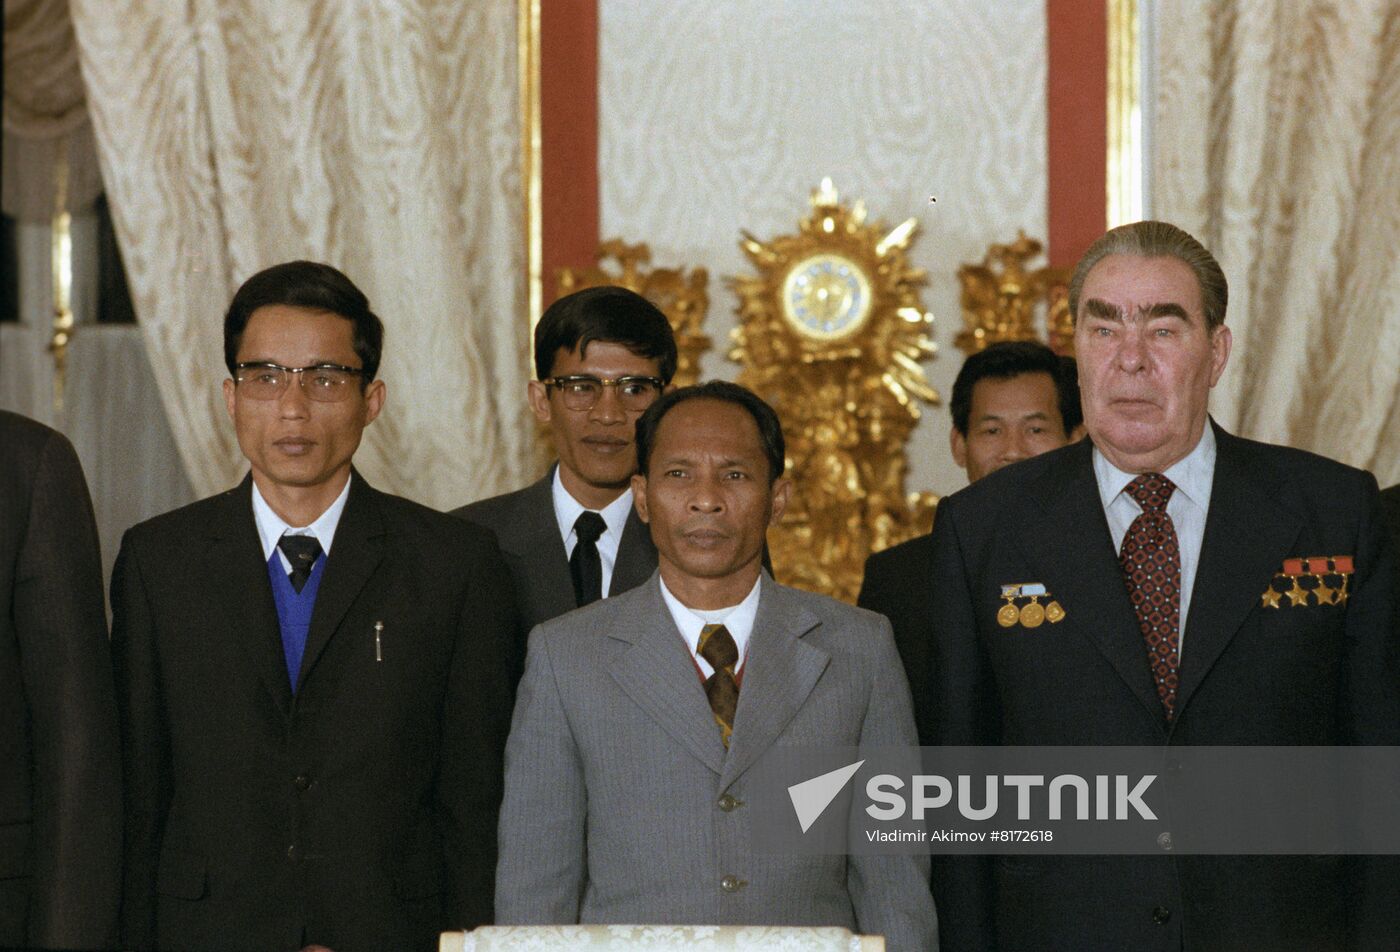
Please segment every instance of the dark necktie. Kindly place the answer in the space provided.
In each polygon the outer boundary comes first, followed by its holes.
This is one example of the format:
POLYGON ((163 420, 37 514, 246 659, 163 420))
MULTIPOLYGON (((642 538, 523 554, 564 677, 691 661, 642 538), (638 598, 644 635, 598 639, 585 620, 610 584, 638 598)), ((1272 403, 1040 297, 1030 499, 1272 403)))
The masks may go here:
POLYGON ((1138 618, 1156 688, 1168 721, 1173 718, 1178 684, 1181 583, 1181 560, 1177 534, 1166 507, 1176 487, 1164 476, 1153 472, 1137 476, 1124 490, 1143 508, 1125 534, 1120 556, 1126 587, 1138 618))
POLYGON ((581 607, 602 598, 602 565, 596 542, 607 527, 601 515, 593 511, 585 510, 577 519, 574 525, 576 540, 569 562, 577 605, 581 607))
POLYGON ((720 729, 722 742, 728 747, 732 731, 739 690, 735 675, 735 666, 738 660, 737 646, 732 636, 722 624, 709 624, 702 628, 698 649, 699 654, 715 671, 705 682, 705 689, 714 718, 720 729))
POLYGON ((313 536, 297 535, 283 535, 277 545, 291 564, 290 582, 297 593, 301 592, 307 581, 317 560, 322 553, 322 549, 318 539, 313 536))

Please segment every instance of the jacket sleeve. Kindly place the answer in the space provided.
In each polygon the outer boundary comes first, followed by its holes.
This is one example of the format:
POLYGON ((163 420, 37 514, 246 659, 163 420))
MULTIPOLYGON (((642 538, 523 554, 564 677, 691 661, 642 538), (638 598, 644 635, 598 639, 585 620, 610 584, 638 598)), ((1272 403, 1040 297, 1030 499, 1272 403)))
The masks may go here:
POLYGON ((505 790, 499 833, 500 853, 496 884, 496 917, 499 924, 576 924, 586 881, 586 791, 582 765, 568 720, 546 640, 538 627, 531 634, 524 675, 520 685, 505 761, 505 790))
MULTIPOLYGON (((847 885, 860 933, 883 935, 891 952, 936 952, 939 946, 937 918, 929 885, 929 857, 910 854, 872 855, 855 852, 850 855, 847 867, 847 885)), ((866 635, 875 648, 875 667, 869 704, 861 731, 861 748, 903 748, 908 750, 916 770, 918 741, 909 689, 887 619, 879 618, 876 630, 866 635)))
POLYGON ((111 663, 103 598, 99 544, 87 488, 78 459, 68 441, 54 433, 44 445, 34 475, 29 519, 16 567, 13 610, 33 742, 33 879, 28 920, 28 942, 45 947, 111 947, 115 945, 121 847, 120 810, 121 784, 111 663))
POLYGON ((516 629, 515 597, 509 573, 494 540, 483 534, 474 538, 474 550, 466 553, 468 588, 461 608, 443 712, 442 755, 434 799, 443 830, 443 867, 447 876, 445 926, 451 929, 469 929, 492 921, 492 893, 497 851, 496 831, 501 795, 502 758, 508 730, 517 663, 515 659, 516 629))
MULTIPOLYGON (((933 719, 932 736, 937 746, 979 746, 999 743, 997 696, 988 660, 979 637, 966 553, 959 534, 957 498, 942 499, 933 530, 933 618, 934 646, 932 666, 933 719)), ((933 856, 931 878, 940 916, 940 937, 945 948, 978 952, 995 949, 991 858, 984 856, 933 856)))
POLYGON ((113 633, 112 645, 120 729, 120 744, 125 792, 123 807, 124 859, 122 875, 121 930, 122 948, 149 949, 155 946, 155 889, 161 829, 171 801, 172 780, 169 737, 162 713, 155 625, 133 535, 130 530, 123 540, 112 578, 113 633))

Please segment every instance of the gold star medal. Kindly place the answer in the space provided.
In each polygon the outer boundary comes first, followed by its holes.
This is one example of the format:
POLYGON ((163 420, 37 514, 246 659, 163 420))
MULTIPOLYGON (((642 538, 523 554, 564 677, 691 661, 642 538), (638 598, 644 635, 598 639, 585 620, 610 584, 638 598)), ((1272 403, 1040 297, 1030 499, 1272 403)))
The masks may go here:
POLYGON ((1002 627, 1007 628, 1014 626, 1017 622, 1019 617, 1019 610, 1012 600, 1020 595, 1021 586, 1017 584, 1003 585, 1001 597, 1006 600, 1004 605, 999 609, 996 616, 998 624, 1002 627))
POLYGON ((1301 586, 1300 579, 1305 574, 1303 568, 1303 560, 1299 558, 1284 560, 1282 574, 1292 581, 1292 587, 1285 594, 1289 599, 1290 607, 1296 607, 1306 605, 1307 590, 1301 586))
POLYGON ((1324 576, 1329 570, 1327 557, 1310 557, 1303 563, 1309 574, 1317 581, 1317 585, 1313 590, 1319 605, 1329 605, 1335 602, 1335 592, 1326 582, 1324 576))
POLYGON ((1024 627, 1035 628, 1041 625, 1046 617, 1045 607, 1039 604, 1038 598, 1047 595, 1045 585, 1038 584, 1022 584, 1020 594, 1031 597, 1031 601, 1020 609, 1019 620, 1024 627))

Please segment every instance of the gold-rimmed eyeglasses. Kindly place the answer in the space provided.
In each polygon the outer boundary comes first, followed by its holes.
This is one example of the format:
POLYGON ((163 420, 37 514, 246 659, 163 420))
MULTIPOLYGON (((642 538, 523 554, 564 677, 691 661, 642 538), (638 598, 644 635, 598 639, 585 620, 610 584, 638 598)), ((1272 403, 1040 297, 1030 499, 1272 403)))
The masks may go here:
POLYGON ((570 410, 585 411, 594 408, 600 399, 605 388, 614 387, 620 405, 627 411, 638 412, 646 410, 661 394, 664 384, 661 378, 650 376, 624 376, 616 378, 600 378, 590 375, 554 376, 543 381, 546 387, 559 390, 564 406, 570 410))
POLYGON ((295 368, 283 366, 272 362, 246 362, 236 364, 234 378, 244 395, 253 400, 273 400, 279 398, 287 388, 293 375, 297 375, 302 391, 309 399, 321 402, 338 402, 347 399, 364 376, 362 369, 330 364, 324 364, 295 368))

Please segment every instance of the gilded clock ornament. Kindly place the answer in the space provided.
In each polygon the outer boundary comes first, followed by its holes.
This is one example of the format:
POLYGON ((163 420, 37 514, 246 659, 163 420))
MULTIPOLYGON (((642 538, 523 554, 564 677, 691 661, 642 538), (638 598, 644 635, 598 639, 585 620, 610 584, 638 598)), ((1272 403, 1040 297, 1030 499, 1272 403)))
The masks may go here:
POLYGON ((763 241, 745 233, 741 246, 758 274, 728 279, 740 300, 730 357, 743 365, 738 380, 773 404, 784 424, 788 468, 798 488, 780 524, 768 533, 771 556, 781 581, 853 601, 858 591, 867 555, 928 530, 936 498, 930 493, 907 494, 905 445, 920 414, 919 403, 938 402, 920 363, 936 352, 928 333, 932 320, 919 299, 927 274, 909 264, 906 253, 918 223, 912 218, 893 228, 868 220, 864 204, 843 205, 829 178, 812 195, 810 213, 799 222, 798 232, 763 241))

